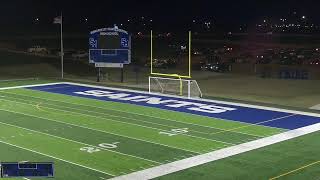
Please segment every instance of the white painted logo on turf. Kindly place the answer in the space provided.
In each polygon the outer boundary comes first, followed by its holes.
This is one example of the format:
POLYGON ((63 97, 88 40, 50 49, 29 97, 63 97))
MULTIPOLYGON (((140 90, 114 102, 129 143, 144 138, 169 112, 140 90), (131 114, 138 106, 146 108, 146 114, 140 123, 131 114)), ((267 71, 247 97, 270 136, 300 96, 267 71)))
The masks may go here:
POLYGON ((173 99, 163 98, 159 97, 145 96, 138 95, 126 93, 121 93, 102 90, 87 90, 89 91, 79 92, 73 92, 80 95, 92 96, 97 97, 102 97, 110 99, 120 100, 127 101, 143 103, 153 105, 162 105, 167 107, 176 108, 184 108, 188 110, 193 111, 208 113, 214 114, 223 113, 229 111, 233 111, 238 109, 234 108, 233 108, 221 106, 210 104, 196 103, 194 102, 184 101, 173 99))

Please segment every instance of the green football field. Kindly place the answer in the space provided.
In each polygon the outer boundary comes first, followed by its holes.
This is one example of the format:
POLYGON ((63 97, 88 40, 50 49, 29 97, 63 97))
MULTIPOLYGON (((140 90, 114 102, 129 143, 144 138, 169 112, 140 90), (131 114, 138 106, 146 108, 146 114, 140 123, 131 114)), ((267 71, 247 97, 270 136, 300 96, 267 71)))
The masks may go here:
MULTIPOLYGON (((212 118, 207 117, 128 104, 104 101, 56 94, 21 88, 16 89, 0 90, 0 161, 5 162, 25 161, 42 162, 55 162, 55 179, 86 179, 91 180, 106 179, 146 169, 179 160, 270 136, 287 130, 212 118)), ((169 175, 162 178, 177 179, 195 179, 215 176, 233 180, 232 176, 221 176, 230 170, 234 170, 242 164, 247 168, 259 161, 258 151, 253 153, 244 153, 254 161, 248 165, 246 161, 237 161, 233 164, 227 164, 225 160, 217 161, 217 173, 212 173, 209 169, 199 166, 200 170, 195 173, 189 173, 186 169, 186 175, 169 175)), ((278 172, 272 171, 273 174, 281 174, 282 168, 278 168, 278 172)), ((268 172, 256 177, 269 177, 268 172)), ((266 156, 271 159, 275 158, 272 153, 266 156)), ((19 83, 11 84, 6 83, 6 85, 19 85, 19 83)))
MULTIPOLYGON (((106 179, 123 175, 206 153, 277 134, 287 130, 212 118, 184 113, 128 104, 90 99, 38 91, 22 88, 0 90, 0 162, 18 162, 22 161, 39 162, 54 162, 55 172, 55 179, 80 179, 97 180, 106 179)), ((311 143, 319 137, 319 133, 299 138, 221 160, 199 166, 159 178, 162 179, 269 179, 297 169, 298 176, 290 174, 294 179, 315 177, 304 171, 300 172, 299 168, 307 166, 310 173, 317 174, 317 160, 318 154, 314 154, 319 147, 319 143, 311 143)), ((1 87, 40 83, 44 83, 44 81, 19 81, 7 83, 0 83, 1 87)), ((289 176, 284 176, 285 180, 289 176)))

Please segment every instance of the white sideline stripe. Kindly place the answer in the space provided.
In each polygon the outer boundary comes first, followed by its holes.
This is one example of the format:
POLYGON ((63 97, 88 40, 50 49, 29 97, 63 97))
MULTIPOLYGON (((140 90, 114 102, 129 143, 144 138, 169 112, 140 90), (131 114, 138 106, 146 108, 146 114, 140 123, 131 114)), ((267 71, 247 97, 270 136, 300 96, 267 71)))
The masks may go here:
POLYGON ((154 95, 158 95, 166 97, 171 97, 189 100, 187 99, 203 101, 204 102, 219 103, 227 105, 231 105, 236 106, 245 107, 257 109, 273 111, 289 113, 301 115, 311 116, 316 117, 320 117, 320 114, 316 113, 299 111, 286 109, 270 107, 257 105, 253 105, 242 103, 236 103, 224 101, 207 99, 191 98, 184 98, 180 96, 171 95, 154 93, 150 93, 146 91, 130 90, 131 89, 119 88, 109 87, 93 85, 84 84, 80 83, 66 82, 62 82, 59 84, 67 84, 84 86, 96 88, 107 89, 119 91, 125 91, 139 93, 149 94, 154 95))
POLYGON ((45 156, 61 161, 71 164, 84 168, 91 170, 107 175, 111 176, 115 176, 115 175, 102 171, 92 168, 82 165, 69 161, 59 158, 46 154, 36 151, 26 148, 16 145, 0 140, 0 144, 1 143, 11 146, 21 149, 32 152, 38 154, 45 156))
POLYGON ((0 88, 0 90, 4 90, 15 89, 24 88, 33 87, 44 86, 49 85, 53 85, 64 84, 60 82, 56 82, 58 83, 48 83, 40 84, 26 85, 18 86, 6 87, 0 88))
POLYGON ((204 154, 166 164, 136 172, 129 174, 112 178, 112 180, 140 180, 151 179, 155 178, 176 172, 207 163, 215 161, 226 158, 232 156, 247 152, 264 147, 277 143, 285 141, 315 132, 320 130, 320 123, 290 131, 279 134, 257 140, 230 147, 204 154))
POLYGON ((318 110, 320 110, 320 104, 318 104, 316 105, 309 108, 309 109, 318 110))

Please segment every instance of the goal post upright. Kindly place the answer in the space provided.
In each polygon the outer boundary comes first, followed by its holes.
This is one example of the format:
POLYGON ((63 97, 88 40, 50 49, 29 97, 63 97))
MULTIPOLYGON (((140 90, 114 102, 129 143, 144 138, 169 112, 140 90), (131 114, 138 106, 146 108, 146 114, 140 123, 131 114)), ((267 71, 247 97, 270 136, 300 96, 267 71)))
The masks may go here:
POLYGON ((188 75, 190 79, 191 77, 191 69, 192 71, 191 65, 192 67, 191 58, 191 50, 192 52, 191 46, 192 36, 191 38, 192 34, 190 30, 189 32, 189 43, 188 52, 189 50, 188 56, 189 70, 189 74, 188 75))
POLYGON ((153 67, 153 30, 150 30, 150 74, 152 75, 156 75, 166 77, 180 78, 184 78, 191 79, 192 63, 191 64, 192 60, 191 44, 192 38, 192 32, 190 31, 188 31, 188 65, 188 74, 186 75, 174 74, 170 74, 154 72, 153 67))
MULTIPOLYGON (((184 93, 185 82, 187 82, 186 87, 187 85, 187 91, 186 93, 188 97, 191 97, 192 92, 191 88, 192 84, 195 84, 198 90, 200 95, 198 96, 202 97, 202 94, 200 89, 196 81, 195 80, 191 80, 192 76, 192 46, 192 32, 188 31, 188 58, 188 74, 183 75, 179 74, 175 74, 156 72, 154 70, 153 58, 154 53, 153 50, 154 42, 153 38, 154 38, 153 34, 153 30, 150 30, 150 66, 149 87, 149 93, 152 93, 151 86, 152 82, 155 78, 164 79, 171 79, 174 81, 179 81, 179 95, 183 97, 184 93)), ((162 87, 160 82, 158 81, 157 81, 159 88, 163 90, 160 91, 165 91, 165 87, 166 86, 162 87)))

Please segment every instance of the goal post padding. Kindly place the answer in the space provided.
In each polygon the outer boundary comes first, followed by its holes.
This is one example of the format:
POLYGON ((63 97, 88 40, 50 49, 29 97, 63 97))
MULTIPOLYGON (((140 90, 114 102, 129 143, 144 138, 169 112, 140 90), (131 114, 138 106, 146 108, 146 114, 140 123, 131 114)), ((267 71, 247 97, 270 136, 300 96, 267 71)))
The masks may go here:
POLYGON ((178 77, 176 78, 172 78, 158 77, 150 76, 149 79, 149 92, 152 93, 156 93, 167 94, 183 96, 190 98, 200 98, 202 97, 202 93, 196 80, 183 79, 178 77))

